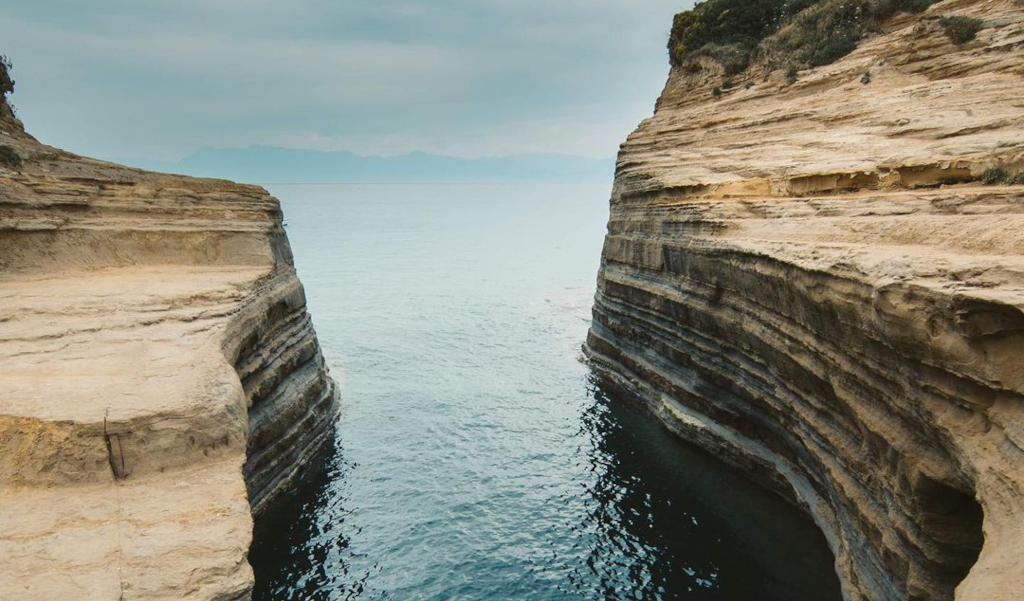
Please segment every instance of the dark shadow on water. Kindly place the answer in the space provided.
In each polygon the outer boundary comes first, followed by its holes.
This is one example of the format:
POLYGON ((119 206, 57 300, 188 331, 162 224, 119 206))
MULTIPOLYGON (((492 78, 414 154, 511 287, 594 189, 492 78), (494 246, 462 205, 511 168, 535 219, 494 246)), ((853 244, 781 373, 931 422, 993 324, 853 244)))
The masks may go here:
POLYGON ((338 437, 335 431, 304 467, 303 472, 286 493, 279 496, 255 522, 253 541, 249 556, 255 575, 254 601, 268 601, 299 600, 320 601, 358 598, 363 591, 370 573, 350 574, 347 551, 349 546, 347 498, 336 484, 343 482, 351 466, 344 462, 338 437))
POLYGON ((679 439, 637 403, 617 398, 595 377, 591 379, 594 402, 585 412, 583 422, 595 443, 591 456, 601 475, 591 491, 600 504, 598 521, 606 526, 605 539, 622 550, 643 549, 644 555, 633 555, 627 569, 607 560, 617 555, 595 547, 591 563, 604 586, 604 599, 674 599, 748 601, 837 601, 841 598, 832 555, 822 534, 806 516, 779 497, 760 488, 710 454, 679 439))

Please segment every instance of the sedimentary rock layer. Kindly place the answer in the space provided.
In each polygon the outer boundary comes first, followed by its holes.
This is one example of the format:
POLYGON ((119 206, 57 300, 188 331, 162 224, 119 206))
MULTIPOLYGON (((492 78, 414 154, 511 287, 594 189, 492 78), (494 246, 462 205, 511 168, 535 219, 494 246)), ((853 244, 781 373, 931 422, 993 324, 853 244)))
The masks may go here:
POLYGON ((151 173, 76 156, 41 144, 26 134, 5 106, 0 106, 0 142, 21 157, 20 167, 0 167, 0 449, 0 597, 23 599, 160 599, 221 600, 249 598, 253 580, 246 558, 251 537, 252 517, 283 486, 329 431, 336 412, 333 391, 305 306, 303 289, 295 274, 277 200, 259 187, 151 173))
POLYGON ((711 92, 725 78, 710 65, 700 73, 673 70, 653 117, 643 122, 621 148, 587 352, 597 370, 613 384, 646 402, 671 428, 727 459, 806 508, 830 540, 847 600, 1019 600, 1024 578, 1024 186, 979 182, 985 170, 1024 171, 1024 9, 1013 1, 948 0, 917 16, 899 15, 840 62, 800 73, 796 83, 755 66, 717 96, 711 92), (958 47, 944 34, 937 16, 971 16, 984 21, 976 40, 958 47))

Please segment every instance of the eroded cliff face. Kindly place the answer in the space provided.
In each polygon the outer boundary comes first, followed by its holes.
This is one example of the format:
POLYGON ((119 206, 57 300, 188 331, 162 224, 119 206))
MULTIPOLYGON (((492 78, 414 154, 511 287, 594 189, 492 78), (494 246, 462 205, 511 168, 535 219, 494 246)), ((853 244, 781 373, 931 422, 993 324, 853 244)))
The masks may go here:
POLYGON ((639 397, 677 433, 713 451, 806 508, 830 540, 846 599, 987 601, 1020 599, 1024 579, 1024 186, 980 183, 984 171, 998 166, 1010 174, 1024 170, 1024 6, 1011 0, 947 0, 916 16, 899 15, 847 57, 832 65, 802 72, 791 86, 783 73, 751 69, 715 98, 721 73, 673 71, 653 117, 643 122, 621 148, 587 351, 597 371, 629 394, 639 397), (984 22, 976 40, 957 47, 943 32, 938 15, 972 16, 984 22))
POLYGON ((246 559, 251 537, 252 514, 283 489, 307 456, 329 435, 336 412, 335 394, 305 308, 303 289, 294 270, 277 200, 259 187, 151 173, 77 156, 37 143, 3 105, 0 111, 0 145, 9 146, 21 159, 21 166, 0 166, 0 502, 0 591, 9 599, 160 599, 221 600, 249 598, 254 577, 246 559))

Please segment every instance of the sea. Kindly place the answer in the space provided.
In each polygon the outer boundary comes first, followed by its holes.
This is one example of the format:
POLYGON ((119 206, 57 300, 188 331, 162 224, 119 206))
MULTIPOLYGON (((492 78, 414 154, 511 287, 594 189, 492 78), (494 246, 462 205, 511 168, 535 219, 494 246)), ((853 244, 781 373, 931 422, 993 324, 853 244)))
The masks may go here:
POLYGON ((250 558, 256 574, 255 600, 533 601, 576 600, 840 601, 831 553, 821 533, 803 513, 698 449, 676 438, 634 403, 605 391, 582 357, 608 214, 610 181, 590 184, 376 184, 267 186, 282 202, 296 263, 323 352, 340 391, 341 412, 333 436, 293 487, 257 519, 250 558))

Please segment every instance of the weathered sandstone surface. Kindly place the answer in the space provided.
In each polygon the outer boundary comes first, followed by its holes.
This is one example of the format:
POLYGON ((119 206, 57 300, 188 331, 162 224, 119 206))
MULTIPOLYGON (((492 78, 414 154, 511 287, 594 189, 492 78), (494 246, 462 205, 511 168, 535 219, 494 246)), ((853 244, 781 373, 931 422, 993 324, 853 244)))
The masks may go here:
POLYGON ((791 86, 782 72, 747 71, 716 98, 721 73, 673 70, 653 117, 643 122, 621 147, 587 353, 598 371, 613 384, 644 401, 670 428, 732 462, 807 509, 833 548, 846 599, 995 601, 1024 599, 1024 186, 982 184, 983 171, 998 166, 1012 174, 1024 170, 1024 6, 1011 0, 946 0, 917 16, 899 15, 850 55, 831 65, 801 72, 791 86), (963 15, 984 20, 976 40, 957 47, 943 34, 938 15, 963 15))
POLYGON ((303 461, 330 432, 336 411, 334 387, 327 373, 294 270, 277 200, 259 187, 151 173, 76 156, 38 143, 25 133, 6 105, 0 104, 0 144, 13 148, 23 162, 18 168, 0 167, 0 576, 0 598, 26 600, 79 599, 99 600, 158 599, 221 600, 248 599, 254 580, 247 559, 253 514, 282 489, 303 461))

